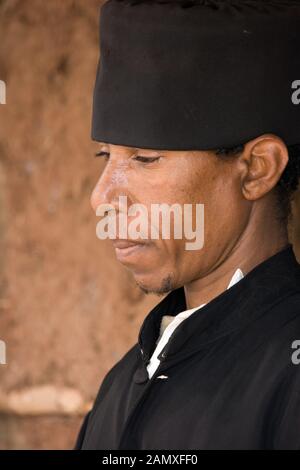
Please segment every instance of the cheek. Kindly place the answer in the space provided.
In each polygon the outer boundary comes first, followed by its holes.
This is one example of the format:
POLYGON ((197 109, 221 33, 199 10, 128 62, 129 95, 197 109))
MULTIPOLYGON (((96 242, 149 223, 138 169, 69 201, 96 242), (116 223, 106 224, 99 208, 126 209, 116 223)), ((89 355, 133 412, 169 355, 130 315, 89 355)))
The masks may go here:
POLYGON ((211 196, 207 196, 204 210, 205 212, 205 244, 206 248, 214 246, 224 250, 238 240, 242 234, 247 224, 248 220, 250 207, 249 202, 243 198, 238 186, 231 181, 229 183, 219 185, 211 196))
MULTIPOLYGON (((240 237, 248 221, 250 206, 248 201, 243 197, 237 174, 236 178, 229 165, 224 167, 208 168, 204 168, 195 173, 195 177, 190 179, 190 184, 186 192, 186 199, 195 204, 203 204, 204 216, 204 227, 203 231, 204 241, 204 247, 197 252, 201 258, 203 253, 205 255, 211 250, 224 250, 240 237)), ((193 225, 194 229, 199 225, 196 219, 196 210, 193 209, 193 225)), ((186 256, 189 262, 193 263, 193 256, 192 252, 188 252, 186 256)))

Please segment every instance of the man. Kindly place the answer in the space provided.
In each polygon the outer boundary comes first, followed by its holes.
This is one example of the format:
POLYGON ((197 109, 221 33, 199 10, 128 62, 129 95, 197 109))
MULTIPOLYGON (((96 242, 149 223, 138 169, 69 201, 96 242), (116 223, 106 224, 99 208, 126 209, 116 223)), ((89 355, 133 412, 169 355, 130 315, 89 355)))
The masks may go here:
POLYGON ((76 449, 300 449, 300 367, 296 350, 300 335, 300 268, 288 239, 287 228, 291 199, 297 187, 300 173, 300 110, 298 95, 300 72, 300 4, 295 1, 151 1, 110 0, 102 7, 100 21, 101 54, 95 86, 92 128, 92 138, 100 143, 99 154, 108 160, 90 199, 94 210, 105 203, 120 212, 119 196, 127 196, 128 206, 141 202, 148 210, 155 203, 204 205, 204 246, 197 251, 186 249, 186 238, 134 239, 118 237, 113 240, 118 260, 128 268, 143 291, 167 295, 146 317, 139 332, 138 341, 105 376, 92 409, 85 419, 77 440, 76 449))

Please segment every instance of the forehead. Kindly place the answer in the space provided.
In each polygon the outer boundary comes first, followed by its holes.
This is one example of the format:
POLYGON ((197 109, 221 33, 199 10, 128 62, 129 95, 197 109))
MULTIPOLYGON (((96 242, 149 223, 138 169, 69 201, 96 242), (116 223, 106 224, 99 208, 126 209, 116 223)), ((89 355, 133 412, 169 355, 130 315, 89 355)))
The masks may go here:
POLYGON ((203 153, 203 152, 195 150, 176 150, 164 149, 164 150, 152 148, 135 147, 123 145, 108 143, 110 142, 97 141, 97 144, 101 147, 105 147, 110 149, 113 150, 115 149, 120 151, 121 150, 133 152, 142 152, 145 154, 148 152, 159 154, 163 153, 166 155, 175 155, 179 156, 182 155, 186 156, 188 154, 195 154, 203 153))

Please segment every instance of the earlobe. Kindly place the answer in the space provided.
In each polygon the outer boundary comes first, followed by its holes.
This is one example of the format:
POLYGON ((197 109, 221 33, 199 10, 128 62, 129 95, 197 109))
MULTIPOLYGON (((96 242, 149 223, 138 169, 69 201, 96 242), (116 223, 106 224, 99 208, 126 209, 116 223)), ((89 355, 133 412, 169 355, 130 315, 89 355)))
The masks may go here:
POLYGON ((247 171, 242 182, 242 190, 245 198, 249 200, 256 200, 268 194, 277 184, 288 162, 288 151, 286 146, 282 140, 279 137, 271 135, 262 136, 252 141, 247 144, 244 152, 243 157, 247 164, 247 171))

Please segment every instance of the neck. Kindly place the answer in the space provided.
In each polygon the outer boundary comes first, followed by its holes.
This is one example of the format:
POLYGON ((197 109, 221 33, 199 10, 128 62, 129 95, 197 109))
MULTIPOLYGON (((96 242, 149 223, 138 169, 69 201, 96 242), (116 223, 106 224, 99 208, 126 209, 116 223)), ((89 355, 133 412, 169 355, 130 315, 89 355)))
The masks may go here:
POLYGON ((269 206, 265 206, 252 211, 248 224, 238 240, 233 247, 229 247, 225 257, 215 263, 210 270, 210 272, 192 281, 184 286, 187 310, 208 302, 226 290, 231 279, 236 269, 240 268, 245 275, 256 266, 286 247, 289 242, 287 227, 276 219, 269 206))

